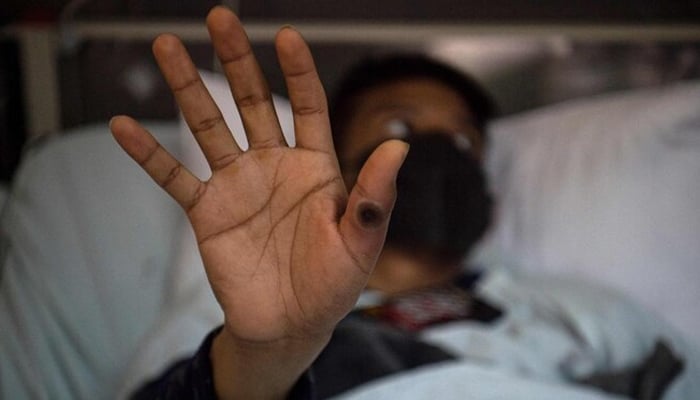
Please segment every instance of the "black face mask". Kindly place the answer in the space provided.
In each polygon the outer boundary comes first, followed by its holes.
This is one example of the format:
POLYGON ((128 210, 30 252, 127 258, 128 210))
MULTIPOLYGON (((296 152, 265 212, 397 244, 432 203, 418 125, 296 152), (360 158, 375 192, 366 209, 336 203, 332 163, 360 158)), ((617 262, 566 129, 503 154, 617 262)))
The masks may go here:
MULTIPOLYGON (((491 209, 491 199, 487 190, 485 178, 480 164, 468 150, 459 149, 451 137, 443 132, 412 134, 407 141, 412 146, 397 178, 398 197, 392 214, 386 241, 387 245, 411 251, 419 251, 445 261, 456 262, 465 257, 472 246, 484 233, 490 223, 491 209)), ((362 158, 363 163, 370 155, 362 158)))

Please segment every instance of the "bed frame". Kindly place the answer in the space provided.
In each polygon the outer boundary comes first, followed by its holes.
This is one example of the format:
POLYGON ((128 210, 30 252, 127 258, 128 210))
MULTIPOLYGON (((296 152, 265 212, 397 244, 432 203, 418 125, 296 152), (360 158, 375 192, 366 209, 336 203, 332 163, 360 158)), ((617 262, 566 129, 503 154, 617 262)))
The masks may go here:
MULTIPOLYGON (((560 39, 584 42, 611 43, 615 42, 700 44, 700 25, 685 24, 663 25, 603 24, 599 25, 543 24, 498 24, 416 23, 355 23, 351 21, 301 22, 295 25, 312 45, 361 45, 391 47, 424 46, 444 39, 457 40, 461 38, 485 38, 545 40, 560 39)), ((144 22, 115 21, 111 22, 88 22, 76 21, 59 25, 15 25, 4 28, 0 34, 14 38, 19 45, 25 110, 30 110, 26 114, 26 127, 28 139, 33 139, 44 134, 58 131, 64 127, 61 120, 61 97, 57 62, 60 48, 92 40, 119 40, 149 42, 158 34, 164 32, 173 32, 189 43, 204 43, 208 41, 208 35, 201 21, 144 22)), ((256 22, 245 24, 252 43, 260 45, 270 44, 280 24, 256 22)))

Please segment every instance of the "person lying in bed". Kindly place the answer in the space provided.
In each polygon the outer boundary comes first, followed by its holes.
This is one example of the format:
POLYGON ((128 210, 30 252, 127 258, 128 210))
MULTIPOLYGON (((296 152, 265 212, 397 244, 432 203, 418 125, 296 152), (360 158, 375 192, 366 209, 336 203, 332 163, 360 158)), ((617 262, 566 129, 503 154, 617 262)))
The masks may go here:
POLYGON ((236 100, 250 146, 245 152, 237 145, 180 41, 171 35, 161 35, 154 43, 155 57, 213 173, 207 182, 200 181, 164 149, 136 121, 124 116, 114 117, 110 126, 119 144, 185 210, 195 233, 209 282, 224 313, 224 325, 210 334, 193 358, 178 362, 135 394, 135 398, 224 398, 263 399, 329 397, 388 374, 455 358, 458 352, 416 335, 448 321, 468 320, 488 324, 503 317, 501 307, 475 295, 474 286, 483 280, 476 271, 466 270, 461 262, 490 225, 491 203, 480 163, 485 145, 484 127, 494 110, 487 94, 469 78, 442 64, 418 56, 401 56, 360 64, 346 77, 332 106, 332 131, 326 99, 309 50, 298 32, 291 28, 280 29, 275 42, 295 118, 296 147, 289 147, 283 138, 266 83, 237 17, 224 7, 217 7, 208 15, 207 26, 236 100))

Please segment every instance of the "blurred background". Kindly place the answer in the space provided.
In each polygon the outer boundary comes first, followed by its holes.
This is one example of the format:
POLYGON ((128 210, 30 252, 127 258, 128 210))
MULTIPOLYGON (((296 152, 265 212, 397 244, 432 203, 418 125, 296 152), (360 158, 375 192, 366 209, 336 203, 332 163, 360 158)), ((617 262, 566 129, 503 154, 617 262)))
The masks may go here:
MULTIPOLYGON (((559 101, 623 89, 655 85, 700 77, 700 1, 614 0, 578 3, 560 0, 521 2, 512 0, 468 1, 440 0, 421 2, 402 0, 357 0, 352 2, 256 0, 231 0, 222 2, 238 11, 247 29, 274 92, 286 94, 271 41, 279 26, 292 22, 310 42, 322 79, 331 93, 337 79, 350 64, 367 55, 404 50, 425 52, 471 72, 491 90, 504 114, 512 114, 559 101)), ((158 1, 154 0, 3 0, 0 12, 0 181, 10 181, 27 141, 92 122, 105 121, 119 112, 145 119, 176 119, 176 108, 150 54, 150 41, 161 31, 175 32, 183 38, 200 68, 214 70, 216 66, 203 23, 207 10, 221 1, 207 0, 158 1)))

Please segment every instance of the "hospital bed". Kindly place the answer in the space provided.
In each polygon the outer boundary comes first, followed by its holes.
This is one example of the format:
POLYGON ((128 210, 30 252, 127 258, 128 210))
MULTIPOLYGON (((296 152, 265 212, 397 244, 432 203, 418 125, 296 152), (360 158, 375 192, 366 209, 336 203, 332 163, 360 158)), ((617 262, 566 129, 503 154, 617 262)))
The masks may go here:
MULTIPOLYGON (((498 203, 497 223, 472 257, 475 264, 496 265, 506 269, 593 281, 624 293, 609 308, 615 310, 607 321, 592 319, 580 323, 590 345, 604 348, 626 360, 639 360, 647 354, 657 337, 665 337, 686 362, 684 372, 666 393, 668 400, 700 397, 699 335, 700 263, 700 80, 686 80, 650 87, 588 96, 536 107, 502 117, 491 125, 487 168, 498 203)), ((163 363, 194 350, 203 336, 221 316, 205 285, 183 214, 118 147, 109 135, 106 122, 81 125, 51 138, 34 141, 27 149, 21 166, 3 199, 0 228, 0 398, 107 398, 123 396, 138 378, 150 375, 163 363)), ((410 384, 414 398, 457 398, 458 393, 468 392, 472 398, 613 398, 581 388, 529 379, 465 362, 412 372, 359 389, 348 398, 372 399, 394 396, 410 384), (459 392, 436 392, 447 380, 460 382, 459 392)), ((145 121, 152 132, 199 175, 207 174, 181 121, 175 118, 145 121)), ((205 77, 232 126, 238 123, 222 77, 212 74, 205 77)), ((283 125, 290 126, 284 99, 277 99, 283 125)), ((554 278, 540 290, 560 291, 554 278)))

